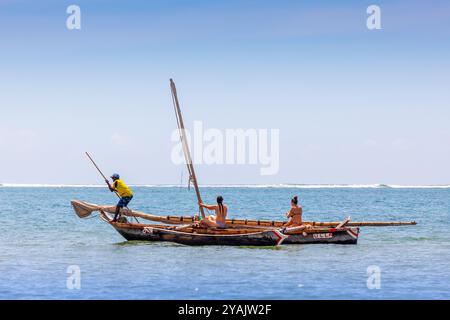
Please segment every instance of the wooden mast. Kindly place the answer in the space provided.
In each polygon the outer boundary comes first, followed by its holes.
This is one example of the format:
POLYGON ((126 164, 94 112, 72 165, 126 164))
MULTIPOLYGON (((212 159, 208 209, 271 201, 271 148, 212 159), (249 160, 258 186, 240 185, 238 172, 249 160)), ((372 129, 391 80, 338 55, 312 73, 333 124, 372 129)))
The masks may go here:
MULTIPOLYGON (((202 201, 194 169, 190 152, 185 133, 185 129, 177 95, 176 87, 174 81, 170 78, 170 84, 173 102, 177 121, 178 129, 179 129, 180 139, 182 143, 183 149, 190 178, 194 186, 197 197, 199 203, 203 202, 202 201)), ((202 219, 204 219, 205 215, 203 207, 199 206, 200 211, 202 219)))

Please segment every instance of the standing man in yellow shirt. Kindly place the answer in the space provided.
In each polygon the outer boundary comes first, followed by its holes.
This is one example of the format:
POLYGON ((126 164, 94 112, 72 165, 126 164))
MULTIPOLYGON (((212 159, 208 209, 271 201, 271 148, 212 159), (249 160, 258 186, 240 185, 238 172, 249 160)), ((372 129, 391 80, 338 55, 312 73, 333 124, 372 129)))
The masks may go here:
POLYGON ((120 178, 119 174, 116 173, 111 176, 112 181, 113 179, 113 184, 111 185, 108 179, 105 180, 111 192, 117 192, 117 193, 120 197, 120 199, 116 207, 115 215, 113 221, 114 222, 116 222, 120 216, 120 212, 121 208, 127 207, 128 203, 132 200, 133 196, 133 192, 132 191, 120 178))

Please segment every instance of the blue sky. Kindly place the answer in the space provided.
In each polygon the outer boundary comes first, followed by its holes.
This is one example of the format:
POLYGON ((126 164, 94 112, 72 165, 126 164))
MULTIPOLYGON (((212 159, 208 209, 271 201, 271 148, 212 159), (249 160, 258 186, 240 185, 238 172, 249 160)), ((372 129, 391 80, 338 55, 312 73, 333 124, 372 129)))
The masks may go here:
POLYGON ((83 154, 89 150, 106 172, 119 171, 128 182, 138 184, 179 183, 183 167, 172 164, 170 135, 176 125, 171 104, 168 79, 175 78, 186 122, 191 127, 194 120, 202 120, 207 128, 280 128, 280 172, 275 176, 261 176, 258 165, 197 165, 200 183, 262 183, 450 184, 450 125, 450 4, 445 1, 147 1, 0 1, 0 182, 19 183, 85 184, 101 182, 83 154), (366 9, 372 3, 381 7, 382 31, 366 29, 366 9), (81 7, 81 30, 67 30, 66 25, 66 7, 75 3, 81 7))

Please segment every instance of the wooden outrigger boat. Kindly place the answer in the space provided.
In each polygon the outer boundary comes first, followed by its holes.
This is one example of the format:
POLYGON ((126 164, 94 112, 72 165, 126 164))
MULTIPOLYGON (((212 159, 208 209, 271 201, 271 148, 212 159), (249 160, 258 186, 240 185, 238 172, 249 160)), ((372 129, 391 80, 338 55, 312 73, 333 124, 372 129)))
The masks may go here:
MULTIPOLYGON (((299 227, 286 228, 261 226, 256 225, 258 220, 244 220, 248 224, 230 224, 226 229, 208 228, 198 226, 198 217, 178 217, 177 224, 173 216, 165 217, 131 211, 126 209, 122 210, 122 221, 113 223, 110 215, 114 213, 115 206, 100 206, 76 200, 72 200, 71 204, 79 217, 84 218, 98 211, 102 220, 110 224, 127 240, 154 241, 167 241, 190 245, 229 245, 252 246, 268 246, 286 244, 302 244, 323 243, 346 244, 356 244, 359 233, 359 228, 342 226, 328 227, 318 227, 311 226, 307 228, 299 227), (124 216, 136 218, 137 217, 152 221, 166 224, 131 223, 124 216)), ((274 225, 279 225, 283 222, 277 221, 274 225)))
MULTIPOLYGON (((409 222, 350 222, 350 217, 340 222, 303 222, 302 226, 284 228, 285 222, 281 221, 230 219, 226 220, 226 229, 204 227, 199 222, 199 218, 194 216, 166 216, 154 215, 127 209, 121 209, 122 218, 115 223, 110 215, 115 212, 115 206, 103 206, 76 200, 70 201, 79 218, 89 217, 93 212, 98 211, 102 220, 110 224, 127 240, 156 241, 166 241, 188 245, 224 245, 247 246, 270 246, 283 244, 299 244, 322 243, 347 244, 356 244, 359 236, 359 226, 386 226, 415 225, 415 221, 409 222), (142 223, 136 218, 142 218, 160 224, 150 223, 142 223), (129 221, 126 217, 134 218, 137 223, 129 221)), ((181 140, 189 174, 189 180, 193 183, 198 202, 202 202, 201 196, 184 130, 184 126, 174 82, 170 79, 170 83, 174 107, 181 140)), ((201 218, 205 219, 203 208, 199 207, 201 218)), ((99 172, 105 177, 89 155, 87 154, 99 172)))
POLYGON ((102 219, 111 224, 126 240, 157 241, 168 241, 185 244, 198 245, 220 244, 225 245, 259 245, 302 244, 321 244, 325 243, 340 244, 357 244, 360 226, 395 226, 416 225, 415 221, 407 222, 351 222, 348 218, 341 222, 315 222, 305 221, 303 227, 282 228, 286 221, 279 221, 240 219, 227 219, 227 229, 219 229, 203 228, 196 226, 199 220, 197 216, 161 216, 125 209, 121 211, 123 217, 130 217, 116 223, 112 222, 110 216, 115 210, 115 206, 102 206, 73 199, 71 203, 76 214, 81 218, 87 217, 95 212, 99 212, 102 219), (138 218, 151 221, 155 224, 132 223, 127 220, 138 218), (260 234, 256 235, 255 232, 265 232, 265 236, 273 239, 272 244, 267 244, 268 240, 261 240, 265 237, 260 234), (202 235, 217 235, 217 237, 206 237, 202 235), (270 235, 270 232, 275 232, 276 236, 270 235), (283 241, 278 237, 285 235, 283 241))

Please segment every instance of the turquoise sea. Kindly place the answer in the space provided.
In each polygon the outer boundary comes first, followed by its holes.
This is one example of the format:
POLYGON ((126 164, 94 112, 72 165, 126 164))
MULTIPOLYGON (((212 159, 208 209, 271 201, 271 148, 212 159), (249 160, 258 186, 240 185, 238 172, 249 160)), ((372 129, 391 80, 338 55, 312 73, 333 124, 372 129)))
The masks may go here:
MULTIPOLYGON (((0 190, 0 210, 2 217, 0 228, 0 299, 450 299, 450 188, 414 188, 314 186, 219 186, 201 188, 205 202, 213 202, 218 194, 223 195, 230 209, 230 218, 280 219, 289 207, 289 199, 297 194, 303 207, 305 220, 341 220, 350 215, 353 220, 416 220, 417 226, 376 228, 362 228, 358 245, 293 245, 274 248, 224 247, 191 247, 167 243, 126 242, 118 233, 98 218, 80 219, 75 215, 70 205, 70 200, 77 199, 100 204, 112 204, 116 199, 103 187, 38 187, 2 186, 0 190), (69 289, 67 283, 70 265, 80 269, 80 288, 69 289), (369 289, 367 268, 371 266, 379 267, 379 289, 369 289)), ((191 215, 196 212, 195 192, 186 188, 174 186, 134 187, 135 197, 129 206, 134 209, 156 214, 191 215)))

